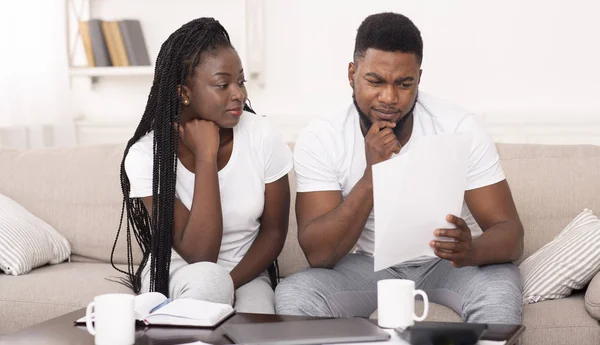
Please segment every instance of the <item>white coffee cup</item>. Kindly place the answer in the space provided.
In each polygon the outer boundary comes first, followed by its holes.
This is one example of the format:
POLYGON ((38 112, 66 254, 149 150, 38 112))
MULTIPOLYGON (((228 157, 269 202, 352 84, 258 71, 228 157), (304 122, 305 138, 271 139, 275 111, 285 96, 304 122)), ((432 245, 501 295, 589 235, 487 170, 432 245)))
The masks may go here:
POLYGON ((383 328, 405 328, 414 325, 414 321, 422 321, 427 317, 429 305, 428 296, 423 290, 415 290, 415 284, 413 280, 397 279, 387 279, 378 281, 377 287, 378 287, 377 295, 378 303, 378 325, 383 328), (415 295, 422 295, 424 302, 424 308, 423 315, 419 317, 415 315, 415 295))
POLYGON ((117 345, 129 345, 135 343, 134 296, 129 294, 103 294, 95 297, 93 302, 89 303, 86 310, 86 326, 89 333, 95 336, 95 345, 106 345, 110 344, 117 345))

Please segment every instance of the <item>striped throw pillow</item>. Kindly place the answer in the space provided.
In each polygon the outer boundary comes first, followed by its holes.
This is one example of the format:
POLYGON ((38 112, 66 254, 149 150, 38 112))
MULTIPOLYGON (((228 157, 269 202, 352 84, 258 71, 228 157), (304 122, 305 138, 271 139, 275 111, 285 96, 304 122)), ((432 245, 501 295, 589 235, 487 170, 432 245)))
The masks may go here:
POLYGON ((519 266, 523 279, 524 287, 523 304, 528 304, 546 300, 563 298, 570 295, 572 291, 584 288, 600 269, 600 220, 590 209, 585 209, 559 233, 556 237, 525 260, 519 266))
POLYGON ((7 274, 18 275, 28 273, 33 269, 49 263, 56 264, 67 260, 71 254, 71 248, 69 242, 55 229, 28 211, 10 198, 0 194, 0 269, 7 274))

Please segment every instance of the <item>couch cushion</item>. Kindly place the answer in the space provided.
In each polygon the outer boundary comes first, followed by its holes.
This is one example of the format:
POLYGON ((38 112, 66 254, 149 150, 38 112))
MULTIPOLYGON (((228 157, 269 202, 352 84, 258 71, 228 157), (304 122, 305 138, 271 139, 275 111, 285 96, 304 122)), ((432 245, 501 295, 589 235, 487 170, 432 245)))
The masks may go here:
MULTIPOLYGON (((102 146, 59 148, 27 149, 28 150, 0 148, 0 193, 6 195, 49 224, 65 236, 71 245, 73 254, 79 255, 108 262, 119 223, 122 200, 119 173, 120 164, 123 154, 123 145, 102 145, 102 146)), ((124 233, 115 252, 116 263, 127 263, 124 233)), ((136 264, 140 262, 141 252, 134 240, 136 264)))
POLYGON ((282 252, 278 258, 278 260, 280 271, 280 277, 285 277, 293 273, 300 271, 309 266, 302 250, 298 243, 296 215, 295 214, 296 184, 294 171, 293 170, 288 174, 291 193, 289 223, 287 238, 282 252))
POLYGON ((576 216, 585 208, 600 213, 600 199, 597 194, 600 189, 600 146, 582 145, 571 146, 520 144, 497 144, 501 163, 508 181, 522 222, 525 230, 525 244, 523 260, 550 241, 576 216))
POLYGON ((32 214, 12 199, 0 194, 0 269, 8 274, 17 275, 25 274, 38 267, 48 264, 58 264, 68 259, 71 254, 71 248, 68 240, 55 229, 42 220, 32 214))
POLYGON ((523 322, 527 328, 523 336, 523 344, 539 344, 552 345, 575 344, 600 344, 600 324, 587 313, 584 307, 584 297, 582 293, 578 293, 563 299, 546 301, 539 303, 524 305, 523 322))
POLYGON ((553 240, 545 245, 521 263, 519 268, 523 277, 523 303, 533 303, 550 299, 563 298, 571 294, 572 290, 579 290, 585 287, 600 269, 600 219, 589 210, 585 209, 553 240))
POLYGON ((586 309, 591 316, 600 321, 600 273, 597 273, 588 286, 585 297, 585 305, 586 309))
POLYGON ((0 275, 0 334, 17 330, 86 306, 97 295, 107 293, 133 293, 130 289, 118 283, 107 280, 106 277, 119 277, 120 275, 110 264, 100 263, 76 263, 72 262, 38 268, 25 275, 18 276, 0 275))

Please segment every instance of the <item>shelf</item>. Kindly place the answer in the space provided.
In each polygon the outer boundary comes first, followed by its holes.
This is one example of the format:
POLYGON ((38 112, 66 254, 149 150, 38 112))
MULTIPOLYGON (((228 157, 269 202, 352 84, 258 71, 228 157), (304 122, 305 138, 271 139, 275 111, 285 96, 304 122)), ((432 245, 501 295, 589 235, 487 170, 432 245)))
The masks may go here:
POLYGON ((69 75, 72 76, 101 77, 122 76, 152 76, 154 72, 154 66, 132 66, 128 67, 73 67, 69 68, 69 75))

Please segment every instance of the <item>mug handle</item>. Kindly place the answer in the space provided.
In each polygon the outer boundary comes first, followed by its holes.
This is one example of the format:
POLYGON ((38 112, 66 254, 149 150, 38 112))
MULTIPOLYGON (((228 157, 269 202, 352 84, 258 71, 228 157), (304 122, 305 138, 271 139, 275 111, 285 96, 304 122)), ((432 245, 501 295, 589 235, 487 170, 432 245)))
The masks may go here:
POLYGON ((422 290, 414 290, 413 296, 420 295, 421 295, 423 299, 424 303, 424 310, 422 315, 423 316, 417 317, 413 310, 413 319, 416 321, 424 321, 428 314, 429 303, 427 294, 422 290))
POLYGON ((92 310, 95 306, 95 301, 94 303, 93 301, 89 303, 86 309, 86 327, 88 331, 90 334, 95 336, 96 335, 96 331, 93 325, 92 324, 91 315, 92 317, 92 310))

